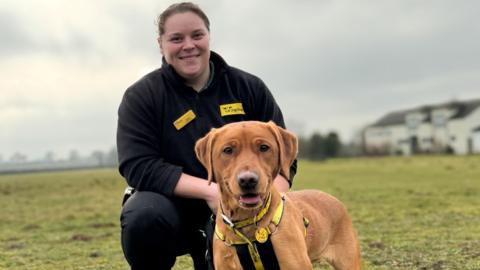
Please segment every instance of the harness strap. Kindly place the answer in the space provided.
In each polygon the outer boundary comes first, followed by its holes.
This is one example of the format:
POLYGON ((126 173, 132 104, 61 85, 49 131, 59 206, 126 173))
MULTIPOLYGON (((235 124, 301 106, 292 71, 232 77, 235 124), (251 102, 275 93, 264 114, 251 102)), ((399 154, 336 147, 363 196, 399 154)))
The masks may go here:
POLYGON ((258 251, 256 243, 254 241, 250 241, 245 235, 233 227, 232 229, 235 233, 237 235, 243 239, 246 243, 244 246, 246 245, 251 259, 251 263, 252 261, 255 268, 253 269, 257 270, 265 270, 265 269, 262 262, 259 251, 258 251))
POLYGON ((247 244, 243 244, 241 245, 235 245, 236 252, 241 264, 243 269, 246 270, 256 270, 255 263, 254 265, 253 260, 250 254, 250 252, 247 244))
POLYGON ((264 243, 254 243, 254 246, 258 252, 260 256, 263 267, 255 264, 249 250, 249 245, 245 244, 241 245, 237 245, 235 246, 241 265, 244 270, 257 270, 261 269, 270 270, 280 270, 279 264, 275 254, 271 240, 270 239, 264 243))
MULTIPOLYGON (((276 258, 271 241, 270 236, 273 233, 268 226, 258 228, 254 239, 252 240, 238 230, 237 223, 231 222, 228 218, 223 217, 224 222, 230 230, 232 230, 241 240, 234 241, 230 239, 226 239, 225 234, 221 232, 217 225, 215 228, 215 233, 216 237, 227 245, 234 246, 243 268, 246 270, 265 270, 264 264, 266 265, 268 270, 275 270, 280 269, 277 258, 276 258)), ((284 212, 285 202, 285 195, 282 193, 282 198, 277 208, 276 208, 270 223, 277 227, 281 221, 284 212)), ((309 224, 308 218, 303 218, 305 229, 305 237, 307 234, 307 228, 309 224)), ((266 203, 269 207, 270 202, 266 203)), ((266 212, 261 215, 265 215, 266 212)), ((255 218, 253 224, 255 224, 255 218)))
POLYGON ((260 254, 255 244, 247 244, 250 255, 251 258, 254 264, 256 270, 265 270, 264 266, 261 259, 260 254))
POLYGON ((276 226, 278 226, 283 216, 285 201, 285 195, 282 194, 282 195, 281 199, 280 204, 276 209, 275 211, 271 222, 276 226))

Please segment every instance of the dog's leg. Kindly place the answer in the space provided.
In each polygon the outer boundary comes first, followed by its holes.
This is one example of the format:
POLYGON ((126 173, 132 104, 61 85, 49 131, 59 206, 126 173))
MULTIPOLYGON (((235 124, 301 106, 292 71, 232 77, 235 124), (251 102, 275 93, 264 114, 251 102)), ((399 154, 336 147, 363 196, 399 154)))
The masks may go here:
POLYGON ((301 269, 310 270, 314 268, 309 257, 306 250, 301 250, 303 249, 298 250, 298 246, 293 249, 283 248, 283 251, 278 252, 274 245, 274 249, 276 250, 277 258, 279 265, 282 270, 296 270, 301 269))
POLYGON ((216 270, 239 270, 243 269, 239 260, 238 256, 236 255, 236 251, 234 247, 230 246, 226 246, 225 243, 217 239, 214 240, 213 249, 214 253, 213 256, 214 262, 214 266, 216 270))
POLYGON ((337 270, 361 270, 360 251, 357 236, 354 230, 350 218, 346 215, 342 220, 339 225, 339 228, 333 240, 332 239, 332 244, 328 246, 324 255, 327 261, 337 270))
POLYGON ((297 258, 293 258, 288 262, 280 264, 282 266, 280 266, 282 270, 295 270, 302 269, 309 270, 313 269, 313 266, 308 256, 300 256, 303 258, 298 258, 298 254, 297 253, 297 258))
MULTIPOLYGON (((304 227, 303 223, 295 222, 295 219, 300 221, 303 219, 295 212, 291 211, 289 215, 284 217, 283 223, 277 232, 278 233, 272 235, 272 242, 277 259, 282 270, 295 270, 302 269, 308 270, 313 268, 311 261, 308 255, 307 247, 304 238, 304 227)), ((289 208, 291 207, 285 206, 289 208)))

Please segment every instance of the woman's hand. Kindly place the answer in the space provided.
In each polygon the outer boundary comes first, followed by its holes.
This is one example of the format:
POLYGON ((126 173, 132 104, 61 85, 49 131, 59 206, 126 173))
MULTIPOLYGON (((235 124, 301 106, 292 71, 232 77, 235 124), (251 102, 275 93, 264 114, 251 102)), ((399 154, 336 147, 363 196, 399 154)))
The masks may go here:
POLYGON ((288 180, 284 177, 282 175, 278 174, 276 178, 275 178, 273 183, 278 192, 284 193, 288 192, 290 187, 288 180))
POLYGON ((182 173, 182 174, 174 190, 174 194, 179 197, 197 199, 201 199, 205 200, 207 204, 215 215, 218 207, 219 201, 219 196, 217 186, 217 184, 212 182, 209 185, 207 180, 182 173))
POLYGON ((214 214, 218 213, 217 212, 219 201, 219 196, 218 191, 217 184, 212 182, 210 185, 210 192, 208 196, 205 199, 208 205, 214 214))

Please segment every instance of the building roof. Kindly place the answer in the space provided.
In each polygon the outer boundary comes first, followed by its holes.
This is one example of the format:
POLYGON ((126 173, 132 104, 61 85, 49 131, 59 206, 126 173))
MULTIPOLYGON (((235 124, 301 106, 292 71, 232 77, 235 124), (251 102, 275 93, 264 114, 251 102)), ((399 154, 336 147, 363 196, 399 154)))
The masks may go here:
POLYGON ((426 105, 410 109, 398 111, 391 112, 382 117, 370 126, 375 127, 397 125, 405 124, 405 119, 407 114, 419 112, 427 116, 422 122, 431 122, 431 111, 438 109, 452 109, 456 111, 449 119, 460 119, 466 117, 476 109, 480 107, 480 99, 473 99, 475 100, 463 101, 453 101, 445 103, 430 105, 426 105))

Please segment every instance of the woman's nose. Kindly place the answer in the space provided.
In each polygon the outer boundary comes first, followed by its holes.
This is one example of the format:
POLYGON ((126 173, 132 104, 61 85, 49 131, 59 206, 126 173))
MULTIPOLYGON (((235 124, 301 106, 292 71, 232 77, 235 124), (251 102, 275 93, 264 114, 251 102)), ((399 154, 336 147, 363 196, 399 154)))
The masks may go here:
POLYGON ((183 48, 186 49, 190 49, 195 48, 195 43, 193 39, 191 38, 186 38, 185 41, 183 48))

